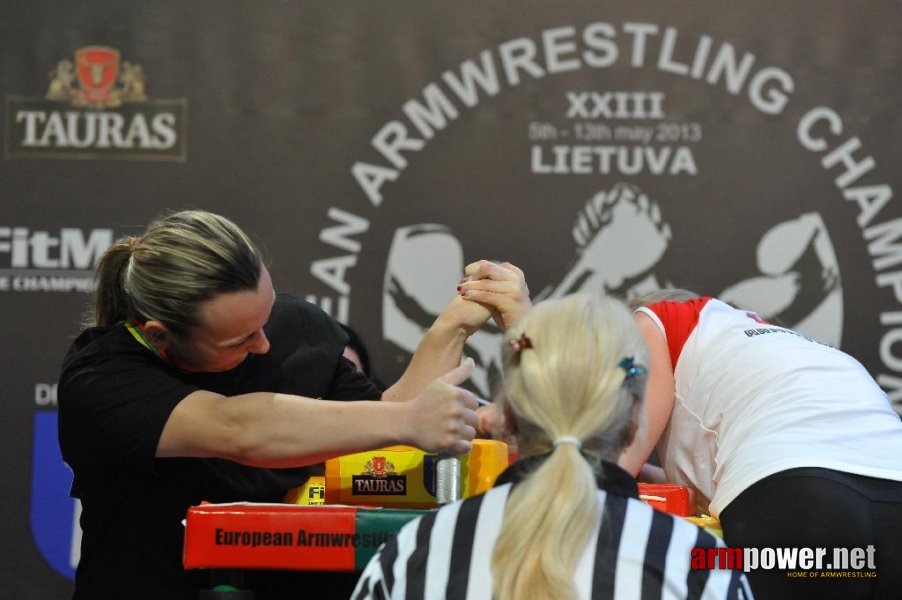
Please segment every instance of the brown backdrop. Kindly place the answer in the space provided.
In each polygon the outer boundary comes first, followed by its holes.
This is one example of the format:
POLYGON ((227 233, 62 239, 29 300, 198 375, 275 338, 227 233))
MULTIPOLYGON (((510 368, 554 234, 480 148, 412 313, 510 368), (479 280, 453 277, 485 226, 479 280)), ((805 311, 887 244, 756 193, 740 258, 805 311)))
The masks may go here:
MULTIPOLYGON (((397 376, 422 327, 451 295, 462 263, 479 258, 510 260, 526 270, 533 293, 546 297, 582 288, 626 295, 672 284, 723 295, 858 356, 897 403, 902 395, 902 292, 898 154, 901 142, 899 2, 870 2, 866 8, 840 1, 802 2, 624 2, 406 2, 355 3, 257 2, 129 3, 95 0, 73 4, 7 0, 0 5, 0 89, 4 97, 0 183, 0 306, 4 312, 2 460, 4 479, 0 597, 19 600, 64 597, 69 593, 76 507, 66 496, 67 475, 55 448, 55 383, 63 354, 84 313, 94 259, 111 239, 138 230, 165 208, 201 207, 230 215, 264 243, 278 288, 310 298, 361 331, 383 380, 397 376)), ((487 330, 467 349, 480 365, 472 386, 489 396, 497 363, 497 334, 487 330)))

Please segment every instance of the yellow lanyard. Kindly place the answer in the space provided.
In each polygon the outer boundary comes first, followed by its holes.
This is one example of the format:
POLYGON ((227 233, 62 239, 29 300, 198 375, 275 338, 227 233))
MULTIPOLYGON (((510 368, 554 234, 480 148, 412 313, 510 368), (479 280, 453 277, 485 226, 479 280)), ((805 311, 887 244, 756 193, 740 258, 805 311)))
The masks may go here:
POLYGON ((134 338, 143 346, 149 350, 162 360, 168 362, 165 354, 148 341, 144 335, 141 326, 136 323, 126 322, 125 326, 134 338))

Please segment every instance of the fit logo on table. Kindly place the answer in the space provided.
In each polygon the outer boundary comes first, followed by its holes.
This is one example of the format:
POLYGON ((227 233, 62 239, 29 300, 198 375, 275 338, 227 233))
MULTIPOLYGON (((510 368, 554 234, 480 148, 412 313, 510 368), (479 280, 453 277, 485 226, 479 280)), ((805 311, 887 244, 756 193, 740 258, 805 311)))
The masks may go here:
POLYGON ((7 96, 4 158, 102 159, 163 160, 184 162, 186 158, 187 101, 182 99, 148 100, 145 74, 142 65, 129 61, 121 61, 119 49, 102 46, 88 46, 76 50, 72 59, 62 58, 48 74, 49 83, 44 98, 7 96))

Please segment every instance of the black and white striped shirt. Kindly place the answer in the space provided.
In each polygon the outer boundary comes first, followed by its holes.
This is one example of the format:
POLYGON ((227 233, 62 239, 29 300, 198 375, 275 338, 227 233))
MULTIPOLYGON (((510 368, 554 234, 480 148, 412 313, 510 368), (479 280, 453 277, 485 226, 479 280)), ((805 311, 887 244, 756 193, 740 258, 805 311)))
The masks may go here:
MULTIPOLYGON (((753 598, 746 577, 737 570, 690 570, 691 550, 696 547, 723 546, 720 540, 689 522, 654 509, 639 499, 635 482, 624 470, 605 462, 597 498, 603 509, 601 521, 583 552, 575 570, 574 582, 579 599, 611 599, 692 598, 741 600, 753 598)), ((494 488, 482 495, 451 504, 410 522, 375 555, 364 570, 352 598, 356 600, 373 599, 415 599, 490 600, 492 596, 491 554, 502 524, 507 498, 512 486, 534 462, 527 460, 516 464, 502 475, 494 488)))

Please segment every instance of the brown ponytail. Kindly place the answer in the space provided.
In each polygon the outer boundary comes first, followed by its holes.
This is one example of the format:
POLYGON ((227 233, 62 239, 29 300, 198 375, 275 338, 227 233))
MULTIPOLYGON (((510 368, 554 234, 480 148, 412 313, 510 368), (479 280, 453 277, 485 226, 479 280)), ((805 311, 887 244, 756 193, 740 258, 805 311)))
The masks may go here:
POLYGON ((256 289, 262 267, 262 259, 254 243, 237 225, 222 216, 200 210, 189 210, 170 214, 152 223, 143 235, 118 241, 104 254, 97 269, 94 302, 94 320, 97 325, 110 326, 133 319, 160 321, 177 336, 200 324, 199 305, 219 294, 256 289))
POLYGON ((109 326, 124 322, 132 317, 128 296, 124 289, 124 277, 135 243, 135 238, 129 238, 117 242, 106 251, 99 262, 95 276, 95 288, 93 304, 94 314, 94 326, 109 326))

